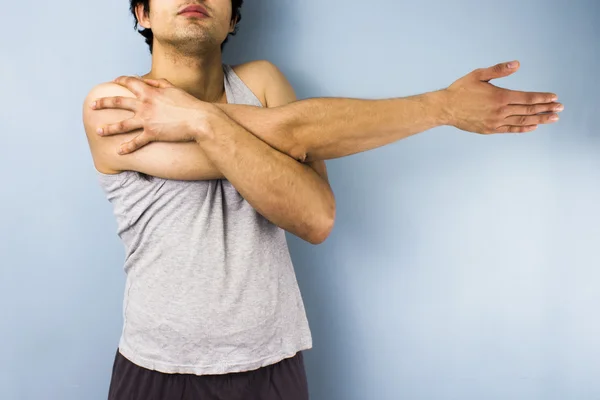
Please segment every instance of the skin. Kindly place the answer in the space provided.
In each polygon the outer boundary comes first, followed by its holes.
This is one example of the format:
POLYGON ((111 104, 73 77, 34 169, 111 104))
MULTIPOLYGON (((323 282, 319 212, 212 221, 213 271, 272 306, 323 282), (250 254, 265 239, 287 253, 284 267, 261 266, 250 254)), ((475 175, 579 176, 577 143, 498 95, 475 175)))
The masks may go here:
MULTIPOLYGON (((303 164, 274 149, 235 123, 222 128, 229 134, 230 142, 201 147, 194 143, 153 143, 133 154, 120 156, 114 150, 121 138, 96 136, 95 129, 99 124, 113 123, 133 115, 129 110, 93 110, 84 106, 83 119, 95 166, 101 173, 114 174, 127 170, 136 171, 163 178, 194 180, 227 178, 259 213, 278 226, 313 244, 321 243, 330 235, 335 217, 335 199, 327 178, 327 170, 323 161, 303 164)), ((152 67, 146 78, 160 77, 168 79, 179 87, 180 96, 208 102, 225 103, 224 82, 220 45, 235 25, 231 20, 231 0, 204 1, 209 17, 199 18, 179 15, 179 11, 191 4, 173 0, 155 0, 150 2, 150 13, 145 13, 141 7, 136 10, 140 26, 153 29, 154 37, 152 67)), ((267 85, 269 77, 258 62, 236 66, 235 71, 254 93, 265 107, 276 107, 295 100, 295 94, 289 84, 267 85)), ((102 96, 134 96, 131 92, 116 83, 104 83, 92 89, 87 99, 102 96)))
MULTIPOLYGON (((511 68, 504 64, 474 71, 460 79, 444 90, 398 99, 372 100, 346 99, 310 99, 274 109, 264 110, 239 105, 203 104, 190 98, 177 98, 178 105, 188 110, 178 113, 173 107, 168 111, 174 114, 170 119, 165 113, 160 118, 168 118, 173 126, 181 124, 178 128, 153 126, 155 115, 161 114, 161 101, 173 96, 177 97, 177 89, 164 80, 139 80, 129 77, 118 78, 117 82, 133 91, 142 102, 132 99, 110 98, 99 99, 92 107, 100 109, 121 108, 137 112, 134 118, 99 128, 98 134, 108 136, 144 127, 144 132, 122 146, 124 153, 130 153, 154 141, 201 140, 211 133, 201 125, 204 116, 213 117, 216 108, 277 149, 299 160, 325 160, 349 155, 379 147, 441 125, 451 125, 466 131, 484 134, 531 132, 539 125, 556 122, 563 105, 554 101, 558 98, 552 93, 522 92, 502 89, 490 84, 490 80, 510 75, 519 68, 515 67, 511 68), (193 127, 193 120, 200 124, 193 127)), ((270 66, 273 76, 281 75, 274 66, 270 66)))
POLYGON ((329 185, 323 160, 345 156, 382 146, 441 125, 450 125, 462 130, 483 134, 531 132, 540 124, 555 122, 563 108, 555 94, 511 91, 494 86, 488 81, 510 75, 518 70, 519 62, 499 64, 493 67, 475 70, 443 90, 405 98, 380 100, 336 99, 313 99, 296 101, 290 84, 275 66, 263 60, 235 67, 236 72, 267 108, 225 104, 219 44, 232 29, 229 0, 205 1, 210 17, 200 20, 176 16, 178 8, 175 1, 155 0, 148 18, 139 10, 138 15, 141 26, 152 27, 156 39, 151 72, 142 77, 120 77, 115 82, 98 86, 89 93, 84 106, 84 122, 96 168, 105 173, 133 170, 171 179, 228 179, 257 210, 272 222, 312 243, 320 243, 330 234, 335 215, 335 201, 329 185))

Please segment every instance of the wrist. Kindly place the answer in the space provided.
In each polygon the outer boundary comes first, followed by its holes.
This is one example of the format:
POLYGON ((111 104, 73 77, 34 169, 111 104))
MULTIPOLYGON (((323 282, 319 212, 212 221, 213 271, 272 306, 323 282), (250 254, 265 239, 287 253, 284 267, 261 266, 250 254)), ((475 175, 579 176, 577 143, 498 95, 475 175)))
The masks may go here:
POLYGON ((441 126, 453 126, 453 110, 452 112, 453 103, 451 93, 447 89, 443 89, 433 92, 429 93, 429 99, 431 103, 431 108, 436 125, 441 126))
POLYGON ((199 106, 193 109, 193 114, 189 120, 191 125, 189 127, 193 140, 199 143, 203 141, 209 140, 214 137, 214 128, 216 120, 220 111, 220 110, 211 103, 201 102, 199 106))

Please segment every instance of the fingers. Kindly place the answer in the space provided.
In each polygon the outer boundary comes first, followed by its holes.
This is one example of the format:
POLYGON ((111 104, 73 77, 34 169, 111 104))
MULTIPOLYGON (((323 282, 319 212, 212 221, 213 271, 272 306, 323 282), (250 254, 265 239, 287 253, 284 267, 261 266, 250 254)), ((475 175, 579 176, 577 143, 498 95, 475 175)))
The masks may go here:
POLYGON ((559 103, 542 103, 544 104, 520 105, 510 105, 504 108, 502 114, 506 116, 504 120, 500 123, 505 126, 515 127, 524 127, 545 124, 549 124, 557 122, 559 118, 558 112, 564 111, 564 106, 559 103))
POLYGON ((140 78, 128 76, 122 76, 114 80, 114 82, 120 85, 125 87, 135 94, 137 98, 140 98, 143 94, 148 85, 140 78))
POLYGON ((528 104, 529 105, 510 105, 506 106, 504 110, 504 114, 506 117, 518 115, 534 115, 542 113, 555 112, 560 112, 564 110, 564 106, 559 103, 554 102, 552 103, 528 104))
POLYGON ((525 115, 519 116, 519 115, 506 118, 504 122, 506 125, 517 126, 526 126, 542 124, 548 124, 557 122, 559 119, 558 114, 551 113, 553 114, 534 115, 530 115, 526 116, 525 115))
POLYGON ((535 104, 550 103, 555 102, 558 98, 557 94, 551 93, 525 92, 521 91, 517 91, 502 89, 505 93, 506 99, 506 103, 514 105, 530 105, 535 104))
POLYGON ((166 88, 175 87, 168 80, 164 79, 157 80, 153 79, 148 79, 144 78, 143 81, 148 84, 157 88, 166 88))
POLYGON ((120 96, 111 97, 101 98, 96 100, 92 103, 91 108, 96 110, 105 109, 118 109, 129 110, 135 112, 137 111, 138 100, 136 98, 120 96))
POLYGON ((142 133, 130 141, 122 144, 119 149, 118 154, 123 155, 129 154, 143 147, 152 141, 149 135, 142 133))
POLYGON ((474 71, 474 74, 477 79, 481 81, 487 81, 504 77, 508 76, 512 74, 517 71, 520 65, 521 64, 517 61, 510 62, 498 64, 492 67, 481 69, 474 71))
POLYGON ((143 122, 136 118, 129 118, 131 119, 124 120, 117 123, 108 125, 103 127, 99 127, 97 130, 98 135, 103 136, 108 136, 126 133, 137 130, 143 128, 143 122))
POLYGON ((537 125, 521 126, 516 126, 507 125, 499 127, 495 131, 495 133, 525 133, 530 132, 536 130, 538 126, 537 125))

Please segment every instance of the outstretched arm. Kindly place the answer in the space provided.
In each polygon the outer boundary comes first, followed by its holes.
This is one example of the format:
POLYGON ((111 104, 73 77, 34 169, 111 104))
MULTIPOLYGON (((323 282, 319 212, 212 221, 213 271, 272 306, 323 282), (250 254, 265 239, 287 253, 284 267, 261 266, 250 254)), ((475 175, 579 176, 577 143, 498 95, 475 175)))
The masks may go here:
MULTIPOLYGON (((450 125, 466 131, 484 134, 529 132, 536 129, 537 125, 555 122, 563 108, 554 94, 511 91, 493 86, 489 80, 505 77, 517 71, 519 66, 517 62, 500 64, 490 68, 476 70, 457 81, 447 89, 410 97, 380 100, 367 100, 340 98, 319 98, 300 101, 285 106, 267 110, 259 110, 251 107, 220 104, 216 105, 230 117, 260 138, 274 147, 301 161, 333 159, 373 149, 442 125, 450 125)), ((270 65, 271 75, 275 81, 286 80, 276 67, 270 65)))
MULTIPOLYGON (((300 161, 323 160, 346 156, 382 146, 441 125, 452 125, 462 130, 484 134, 529 132, 537 128, 538 124, 552 123, 558 119, 557 113, 563 110, 562 104, 556 103, 557 96, 551 93, 520 92, 499 88, 489 83, 490 80, 510 75, 518 69, 518 63, 505 63, 489 68, 476 70, 460 79, 444 90, 403 98, 379 100, 369 100, 334 98, 324 98, 303 100, 279 107, 264 109, 249 106, 217 104, 213 105, 247 130, 274 148, 300 161)), ((153 141, 171 141, 181 137, 182 132, 158 135, 154 132, 147 131, 122 146, 127 155, 153 141)), ((107 135, 119 134, 143 125, 142 120, 133 118, 121 126, 113 125, 105 126, 103 133, 107 135)), ((263 64, 273 82, 286 83, 285 78, 275 67, 268 63, 263 64)), ((189 112, 181 117, 189 120, 188 128, 196 131, 201 128, 193 125, 193 121, 203 119, 194 117, 194 112, 189 112)), ((98 107, 103 108, 121 107, 114 104, 114 99, 100 99, 98 107)), ((167 81, 145 81, 151 85, 164 90, 170 87, 167 81)), ((199 102, 194 106, 187 107, 198 110, 196 114, 204 113, 207 107, 199 102)), ((126 86, 131 84, 133 78, 121 78, 118 82, 126 86)))

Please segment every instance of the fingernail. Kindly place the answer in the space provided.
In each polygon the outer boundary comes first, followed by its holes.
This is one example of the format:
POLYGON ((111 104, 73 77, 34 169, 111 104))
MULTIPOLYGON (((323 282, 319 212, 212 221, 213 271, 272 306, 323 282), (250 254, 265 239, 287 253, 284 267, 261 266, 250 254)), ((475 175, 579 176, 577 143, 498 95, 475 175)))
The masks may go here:
POLYGON ((564 109, 564 105, 560 105, 556 107, 555 110, 556 111, 563 111, 564 109))
POLYGON ((95 101, 91 104, 91 108, 96 108, 97 104, 97 102, 95 101))
POLYGON ((508 68, 512 68, 511 69, 516 67, 517 65, 517 63, 515 62, 511 62, 507 64, 508 68))
POLYGON ((101 135, 105 132, 104 131, 103 128, 98 128, 97 131, 98 134, 101 135))
POLYGON ((558 121, 559 117, 556 115, 552 115, 554 116, 550 117, 550 121, 558 121))

